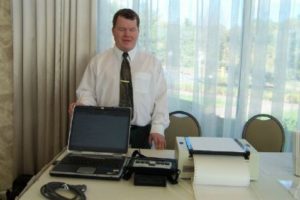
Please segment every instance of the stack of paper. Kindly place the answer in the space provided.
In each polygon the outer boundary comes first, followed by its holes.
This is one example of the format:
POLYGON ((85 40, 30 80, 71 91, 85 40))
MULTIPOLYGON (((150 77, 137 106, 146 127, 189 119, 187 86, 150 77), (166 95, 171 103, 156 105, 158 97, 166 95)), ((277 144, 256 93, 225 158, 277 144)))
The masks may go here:
POLYGON ((193 155, 194 163, 194 181, 193 179, 194 184, 212 185, 227 186, 248 186, 250 182, 250 175, 249 171, 248 164, 242 156, 234 156, 212 155, 193 155))

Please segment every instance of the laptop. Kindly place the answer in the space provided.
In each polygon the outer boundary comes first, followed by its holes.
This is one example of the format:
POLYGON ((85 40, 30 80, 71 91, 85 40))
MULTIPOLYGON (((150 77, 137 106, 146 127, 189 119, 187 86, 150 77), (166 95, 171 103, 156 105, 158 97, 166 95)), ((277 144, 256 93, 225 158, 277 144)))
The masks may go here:
POLYGON ((128 148, 130 130, 131 110, 130 108, 118 107, 106 107, 84 106, 75 106, 70 128, 67 149, 67 153, 50 171, 50 175, 55 176, 62 176, 83 178, 110 179, 119 180, 122 175, 123 169, 127 162, 126 156, 128 148))

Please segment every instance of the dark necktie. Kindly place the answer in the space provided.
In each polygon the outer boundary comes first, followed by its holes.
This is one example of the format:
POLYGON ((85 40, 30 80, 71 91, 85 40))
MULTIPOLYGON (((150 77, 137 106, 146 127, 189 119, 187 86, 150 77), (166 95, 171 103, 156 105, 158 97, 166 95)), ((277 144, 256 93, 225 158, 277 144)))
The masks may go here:
POLYGON ((121 65, 120 78, 120 93, 119 106, 122 107, 130 107, 132 110, 132 118, 133 116, 133 93, 131 76, 130 65, 128 59, 127 61, 128 53, 126 52, 124 52, 122 56, 123 56, 123 60, 121 65))

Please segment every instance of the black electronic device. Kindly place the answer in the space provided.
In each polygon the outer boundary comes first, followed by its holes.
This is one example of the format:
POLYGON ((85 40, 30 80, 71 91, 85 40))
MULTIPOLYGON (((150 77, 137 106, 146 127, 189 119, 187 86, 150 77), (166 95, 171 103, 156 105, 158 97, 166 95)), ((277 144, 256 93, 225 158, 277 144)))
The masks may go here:
POLYGON ((134 185, 153 186, 166 186, 166 180, 173 184, 176 184, 180 171, 178 170, 177 161, 176 159, 164 158, 150 157, 146 157, 137 151, 135 151, 130 159, 129 163, 125 168, 123 178, 128 180, 134 172, 134 185))
POLYGON ((166 176, 160 175, 151 175, 139 174, 135 174, 134 177, 134 185, 141 186, 158 186, 165 187, 167 181, 166 176))
POLYGON ((174 161, 173 159, 171 160, 152 158, 135 158, 132 163, 132 166, 136 168, 142 168, 159 169, 170 169, 172 168, 174 164, 173 161, 174 161))

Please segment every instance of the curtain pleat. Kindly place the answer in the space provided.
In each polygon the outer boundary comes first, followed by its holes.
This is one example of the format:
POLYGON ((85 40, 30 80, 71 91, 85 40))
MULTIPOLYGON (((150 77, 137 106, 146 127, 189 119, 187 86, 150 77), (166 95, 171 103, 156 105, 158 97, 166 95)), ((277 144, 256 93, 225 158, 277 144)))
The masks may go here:
POLYGON ((248 106, 249 87, 248 89, 249 82, 249 78, 248 78, 251 66, 250 62, 248 61, 249 55, 251 55, 252 44, 253 30, 251 21, 253 17, 254 4, 250 1, 244 1, 242 12, 243 10, 242 23, 247 25, 242 27, 241 36, 241 48, 239 68, 240 68, 238 76, 238 84, 237 88, 241 88, 243 89, 238 89, 236 109, 236 116, 235 120, 233 136, 238 138, 240 135, 243 128, 244 123, 247 119, 248 106))
MULTIPOLYGON (((180 53, 180 0, 176 0, 172 2, 174 3, 169 2, 168 6, 168 10, 164 12, 168 13, 167 18, 168 24, 167 22, 167 26, 166 35, 167 33, 165 59, 167 72, 167 76, 168 82, 172 82, 173 84, 169 86, 173 89, 170 90, 170 96, 172 96, 176 97, 180 95, 180 60, 181 60, 180 53), (174 41, 178 41, 179 42, 174 42, 174 41)), ((179 104, 180 102, 175 98, 170 98, 170 104, 180 106, 179 104)))
POLYGON ((288 61, 288 51, 285 50, 288 49, 289 37, 289 31, 290 27, 289 20, 289 15, 291 11, 291 1, 289 0, 284 1, 280 0, 280 9, 279 11, 278 20, 283 22, 279 24, 279 27, 276 45, 276 50, 275 55, 276 59, 274 65, 274 90, 276 87, 276 90, 272 98, 272 105, 271 110, 272 110, 276 113, 278 118, 282 118, 284 109, 284 98, 285 94, 286 82, 287 68, 283 67, 288 61))
POLYGON ((12 150, 14 145, 13 140, 13 131, 14 127, 13 122, 13 86, 12 79, 13 67, 12 56, 13 58, 12 25, 11 23, 12 19, 12 9, 10 4, 10 0, 2 0, 0 6, 0 72, 0 136, 0 194, 1 198, 5 191, 10 188, 13 181, 13 175, 12 166, 13 168, 12 150))
MULTIPOLYGON (((35 20, 37 25, 36 30, 37 37, 36 38, 37 48, 36 52, 40 52, 37 57, 36 72, 37 73, 36 77, 37 83, 36 82, 37 89, 37 93, 39 94, 43 93, 47 91, 46 66, 46 60, 47 54, 46 47, 46 31, 47 33, 46 26, 46 22, 47 16, 43 13, 46 13, 46 6, 44 1, 36 1, 36 15, 39 16, 39 20, 35 20)), ((47 95, 38 95, 37 94, 36 101, 37 114, 36 115, 40 122, 34 125, 37 128, 36 133, 43 133, 46 126, 46 109, 47 95)), ((42 147, 45 143, 47 136, 42 134, 36 134, 36 139, 33 148, 41 149, 37 153, 35 160, 35 164, 37 168, 42 167, 37 163, 41 163, 46 162, 39 159, 47 158, 45 151, 42 147)), ((35 53, 34 51, 30 53, 35 53)))
MULTIPOLYGON (((23 78, 22 73, 22 51, 17 51, 18 49, 22 49, 23 45, 23 41, 21 36, 23 24, 22 23, 22 1, 13 1, 12 11, 13 27, 13 50, 14 48, 13 57, 13 80, 14 102, 13 106, 14 116, 14 139, 15 137, 14 145, 19 148, 23 148, 23 134, 16 134, 22 132, 22 119, 23 113, 22 107, 23 97, 22 82, 23 78)), ((21 152, 14 148, 14 176, 16 176, 17 172, 22 169, 21 163, 23 162, 23 156, 21 152)))

